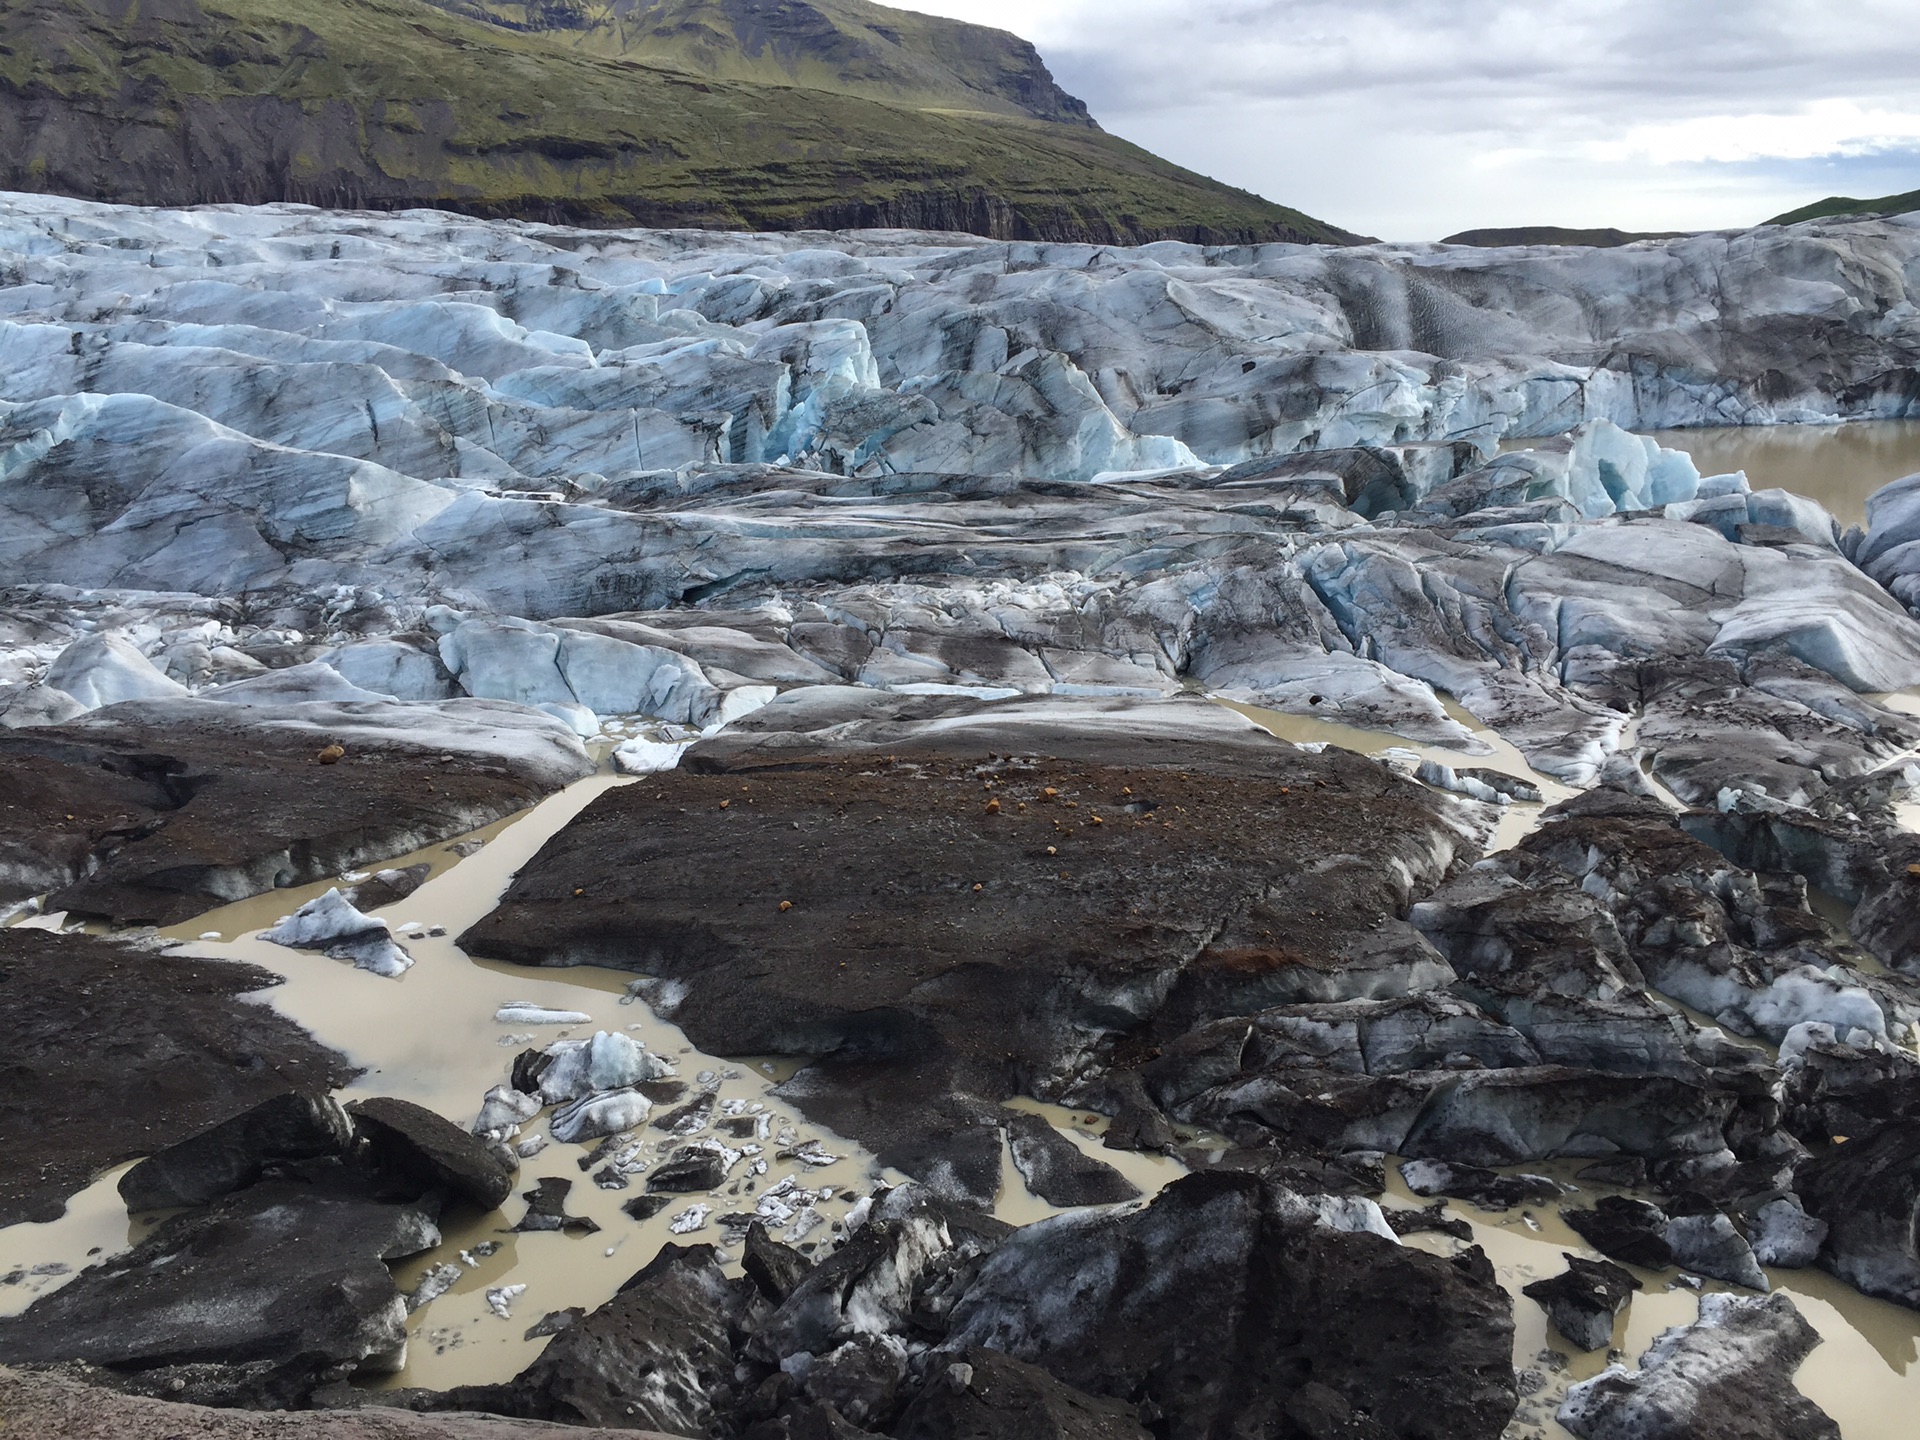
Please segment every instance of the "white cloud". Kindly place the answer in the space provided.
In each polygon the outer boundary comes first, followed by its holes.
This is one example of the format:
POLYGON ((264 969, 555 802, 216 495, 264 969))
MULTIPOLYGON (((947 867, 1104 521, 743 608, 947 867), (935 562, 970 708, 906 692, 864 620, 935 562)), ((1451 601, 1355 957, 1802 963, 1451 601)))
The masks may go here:
POLYGON ((916 8, 1012 29, 1036 42, 1064 85, 1087 100, 1104 126, 1189 166, 1354 228, 1400 237, 1429 238, 1468 226, 1537 223, 1676 229, 1748 224, 1861 179, 1845 161, 1884 156, 1871 181, 1893 189, 1920 188, 1920 0, 1203 0, 907 0, 916 8))

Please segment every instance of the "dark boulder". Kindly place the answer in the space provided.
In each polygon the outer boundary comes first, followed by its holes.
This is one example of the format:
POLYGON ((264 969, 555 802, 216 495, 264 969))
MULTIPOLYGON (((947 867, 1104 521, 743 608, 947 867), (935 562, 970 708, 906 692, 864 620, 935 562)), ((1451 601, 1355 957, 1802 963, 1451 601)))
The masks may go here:
POLYGON ((1591 1209, 1572 1207, 1561 1209, 1561 1218, 1579 1235, 1603 1254, 1622 1263, 1652 1270, 1668 1269, 1675 1261, 1667 1236, 1668 1217, 1662 1210, 1646 1202, 1618 1195, 1600 1198, 1591 1209))
POLYGON ((1565 1254, 1568 1269, 1559 1276, 1526 1285, 1521 1293, 1541 1304, 1558 1333, 1583 1350, 1594 1351, 1610 1347, 1616 1319, 1642 1284, 1623 1268, 1605 1261, 1595 1262, 1565 1254))
POLYGON ((487 1211, 499 1207, 512 1192, 513 1173, 483 1141, 435 1113, 411 1102, 388 1097, 378 1097, 354 1102, 347 1107, 358 1135, 365 1141, 368 1159, 378 1174, 421 1190, 442 1190, 452 1197, 487 1211))
POLYGON ((536 1181, 535 1189, 525 1194, 528 1210, 512 1229, 522 1233, 560 1232, 585 1235, 599 1232, 600 1226, 590 1218, 566 1214, 565 1201, 572 1188, 572 1181, 562 1177, 544 1177, 536 1181))
POLYGON ((798 1251, 771 1238, 762 1222, 756 1219, 748 1228, 742 1255, 743 1269, 769 1303, 776 1306, 783 1304, 814 1267, 814 1263, 798 1251))
POLYGON ((647 1190, 657 1193, 686 1194, 712 1191, 724 1183, 728 1168, 726 1158, 718 1146, 710 1145, 681 1146, 666 1160, 654 1167, 647 1177, 647 1190))
POLYGON ((357 909, 369 913, 408 898, 430 877, 432 867, 424 862, 399 869, 382 869, 354 888, 347 898, 357 909))
POLYGON ((904 1342, 893 1335, 860 1335, 813 1359, 803 1386, 809 1398, 830 1407, 850 1424, 872 1431, 885 1431, 897 1415, 902 1388, 907 1379, 908 1355, 904 1342))
POLYGON ((1323 1386, 1390 1437, 1426 1440, 1494 1440, 1516 1410, 1510 1301, 1488 1272, 1398 1245, 1374 1234, 1339 1232, 1297 1217, 1301 1208, 1250 1175, 1216 1172, 1179 1179, 1143 1211, 1065 1216, 1022 1230, 997 1249, 955 1310, 943 1352, 956 1361, 977 1346, 1002 1351, 1092 1395, 1126 1399, 1150 1406, 1173 1440, 1225 1433, 1288 1434, 1291 1408, 1309 1381, 1323 1386))
POLYGON ((270 1166, 343 1155, 353 1136, 347 1118, 329 1095, 290 1090, 148 1157, 123 1174, 117 1187, 131 1212, 199 1206, 256 1182, 270 1166))
POLYGON ((285 1181, 269 1181, 167 1221, 126 1253, 87 1270, 65 1287, 40 1298, 17 1318, 0 1320, 0 1364, 42 1364, 76 1361, 103 1369, 141 1390, 208 1404, 292 1409, 302 1403, 324 1376, 387 1373, 400 1365, 406 1345, 406 1305, 384 1262, 422 1252, 440 1242, 431 1214, 417 1206, 392 1205, 285 1181))
POLYGON ((1851 1139, 1804 1165, 1795 1177, 1806 1212, 1830 1227, 1817 1263, 1867 1294, 1920 1310, 1920 1120, 1903 1120, 1851 1139))
POLYGON ((1044 1370, 993 1350, 976 1348, 937 1370, 894 1429, 895 1440, 1149 1440, 1131 1405, 1090 1396, 1060 1382, 1044 1370))
POLYGON ((1466 1200, 1490 1210, 1503 1210, 1527 1203, 1542 1203, 1557 1199, 1563 1188, 1549 1177, 1528 1174, 1506 1175, 1479 1166, 1450 1164, 1444 1161, 1416 1160, 1401 1164, 1402 1177, 1414 1193, 1423 1197, 1442 1196, 1466 1200))

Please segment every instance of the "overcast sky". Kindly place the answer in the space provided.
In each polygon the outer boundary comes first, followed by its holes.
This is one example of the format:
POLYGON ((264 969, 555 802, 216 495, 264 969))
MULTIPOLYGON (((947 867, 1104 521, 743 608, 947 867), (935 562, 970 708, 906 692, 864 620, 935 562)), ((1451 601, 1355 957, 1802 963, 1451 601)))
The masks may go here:
POLYGON ((1035 41, 1064 87, 1085 99, 1105 128, 1199 171, 1383 239, 1433 239, 1468 227, 1537 224, 1683 230, 1747 225, 1830 194, 1877 196, 1920 189, 1920 0, 1181 0, 892 0, 908 8, 996 25, 1035 41))

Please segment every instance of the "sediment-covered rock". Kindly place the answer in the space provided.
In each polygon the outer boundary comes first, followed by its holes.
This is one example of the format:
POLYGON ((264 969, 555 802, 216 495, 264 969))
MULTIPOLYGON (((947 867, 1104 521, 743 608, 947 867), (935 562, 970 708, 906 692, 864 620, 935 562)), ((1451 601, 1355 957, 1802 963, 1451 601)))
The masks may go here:
POLYGON ((343 1155, 349 1147, 354 1132, 337 1104, 327 1094, 289 1091, 145 1158, 123 1175, 117 1186, 130 1211, 174 1209, 203 1205, 255 1182, 269 1166, 343 1155))
POLYGON ((1920 1310, 1920 1159, 1920 1120, 1908 1119, 1888 1124, 1835 1146, 1800 1169, 1795 1182, 1808 1214, 1829 1226, 1817 1262, 1866 1293, 1920 1310))
MULTIPOLYGON (((239 998, 279 982, 263 969, 219 961, 170 958, 91 937, 0 927, 0 1023, 10 1038, 6 1085, 0 1087, 0 1120, 9 1139, 0 1168, 0 1225, 57 1219, 69 1197, 114 1164, 160 1152, 238 1117, 293 1090, 326 1092, 354 1075, 348 1063, 271 1009, 239 998)), ((251 1174, 255 1134, 247 1124, 248 1141, 230 1155, 224 1142, 213 1169, 251 1174)), ((196 1161, 190 1180, 197 1195, 210 1177, 196 1161)))
POLYGON ((0 818, 0 897, 51 891, 50 906, 127 923, 173 924, 218 905, 282 886, 304 884, 457 835, 513 813, 592 769, 576 738, 547 717, 488 702, 462 701, 433 709, 396 705, 305 704, 260 710, 187 699, 116 706, 67 724, 5 731, 0 750, 17 798, 0 818), (317 762, 329 747, 340 748, 336 763, 317 762))
POLYGON ((827 719, 781 701, 692 752, 679 771, 600 799, 520 872, 500 908, 461 939, 470 951, 531 965, 608 964, 645 972, 647 997, 709 1052, 820 1056, 782 1090, 809 1115, 913 1173, 979 1199, 991 1198, 1000 1180, 997 1105, 1021 1090, 1062 1092, 1120 1035, 1166 1011, 1240 1013, 1293 991, 1298 971, 1337 973, 1400 913, 1415 887, 1436 882, 1474 842, 1473 822, 1448 800, 1353 755, 1302 753, 1215 707, 1135 700, 1015 702, 873 697, 843 701, 833 729, 778 729, 827 719))
POLYGON ((1523 1293, 1543 1305, 1554 1327, 1569 1340, 1588 1352, 1610 1347, 1616 1319, 1636 1291, 1642 1288, 1639 1281, 1619 1266, 1566 1255, 1568 1270, 1553 1278, 1524 1286, 1523 1293))
POLYGON ((1209 1434, 1219 1423, 1278 1430, 1309 1376, 1392 1436, 1498 1437, 1514 1412, 1510 1303, 1502 1290, 1460 1265, 1382 1239, 1287 1219, 1252 1176, 1221 1174, 1178 1180, 1146 1210, 1130 1216, 1062 1217, 1022 1231, 997 1249, 956 1309, 942 1352, 960 1360, 971 1347, 985 1346, 1034 1364, 1087 1393, 1150 1402, 1177 1436, 1209 1434), (1167 1325, 1167 1307, 1177 1304, 1186 1319, 1167 1325))
POLYGON ((304 1402, 320 1382, 348 1374, 382 1375, 400 1367, 407 1347, 406 1306, 384 1263, 421 1252, 440 1243, 431 1209, 387 1204, 302 1183, 269 1181, 168 1220, 122 1255, 108 1259, 0 1324, 0 1362, 19 1365, 78 1361, 107 1372, 129 1389, 203 1403, 286 1409, 304 1402))

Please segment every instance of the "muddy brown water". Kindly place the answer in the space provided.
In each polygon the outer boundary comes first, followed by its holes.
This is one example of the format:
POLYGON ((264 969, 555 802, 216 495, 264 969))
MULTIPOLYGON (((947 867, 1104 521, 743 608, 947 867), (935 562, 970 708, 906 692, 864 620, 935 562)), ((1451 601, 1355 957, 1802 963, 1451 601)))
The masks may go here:
POLYGON ((1754 489, 1781 488, 1819 501, 1845 526, 1864 524, 1866 498, 1888 483, 1920 471, 1920 420, 1855 421, 1839 425, 1706 428, 1651 432, 1651 437, 1664 447, 1688 452, 1704 476, 1744 470, 1754 489))

